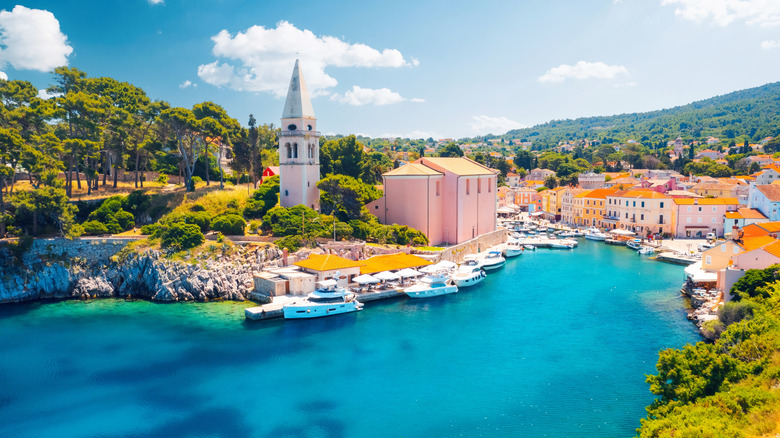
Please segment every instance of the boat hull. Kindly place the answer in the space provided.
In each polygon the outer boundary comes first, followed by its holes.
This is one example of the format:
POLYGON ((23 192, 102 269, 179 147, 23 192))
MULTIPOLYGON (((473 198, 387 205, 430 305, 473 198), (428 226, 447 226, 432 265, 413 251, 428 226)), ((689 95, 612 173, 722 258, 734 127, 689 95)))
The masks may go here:
POLYGON ((481 265, 482 269, 486 270, 487 271, 492 270, 496 270, 501 268, 505 265, 506 261, 502 260, 491 264, 483 264, 481 265))
POLYGON ((354 301, 339 303, 309 303, 284 305, 283 310, 285 319, 302 319, 322 317, 354 312, 362 310, 363 304, 355 300, 354 301))
POLYGON ((607 237, 608 236, 601 236, 585 235, 585 238, 590 240, 597 241, 605 241, 607 237))
POLYGON ((505 250, 505 256, 508 257, 515 257, 521 255, 523 251, 523 249, 513 248, 508 248, 506 249, 505 250))
POLYGON ((461 278, 457 276, 453 276, 452 279, 453 284, 459 288, 468 287, 478 284, 483 281, 487 276, 483 273, 478 273, 467 277, 463 277, 461 278))
POLYGON ((421 289, 417 289, 411 288, 403 290, 410 298, 426 298, 450 294, 458 292, 458 287, 454 285, 447 285, 449 286, 431 288, 421 289))

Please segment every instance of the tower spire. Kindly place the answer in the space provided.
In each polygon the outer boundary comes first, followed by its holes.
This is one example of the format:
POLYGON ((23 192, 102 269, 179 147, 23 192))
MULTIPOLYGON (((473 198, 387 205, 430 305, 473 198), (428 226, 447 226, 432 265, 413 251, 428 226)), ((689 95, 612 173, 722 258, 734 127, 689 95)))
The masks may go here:
POLYGON ((309 94, 306 85, 305 81, 299 67, 299 60, 296 59, 294 68, 288 90, 285 106, 283 111, 282 118, 299 118, 304 117, 311 118, 315 117, 309 94))

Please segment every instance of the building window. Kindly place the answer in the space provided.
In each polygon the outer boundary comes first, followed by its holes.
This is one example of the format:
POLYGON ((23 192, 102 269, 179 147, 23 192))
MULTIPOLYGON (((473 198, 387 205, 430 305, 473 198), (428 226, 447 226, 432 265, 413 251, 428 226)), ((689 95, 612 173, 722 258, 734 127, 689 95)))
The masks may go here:
POLYGON ((436 195, 439 196, 440 194, 440 181, 436 181, 435 185, 436 189, 436 195))
POLYGON ((688 212, 692 212, 692 206, 688 206, 687 209, 688 212))
POLYGON ((636 207, 636 201, 633 201, 633 207, 636 207))
POLYGON ((644 218, 644 214, 641 214, 640 216, 640 220, 642 220, 643 222, 644 218))
POLYGON ((284 146, 286 147, 287 156, 288 160, 290 158, 292 158, 292 152, 290 143, 288 143, 284 146))
POLYGON ((481 193, 481 178, 478 178, 477 182, 478 186, 477 188, 478 190, 478 194, 481 193))
POLYGON ((715 206, 712 207, 712 212, 715 213, 717 211, 715 206))
POLYGON ((662 202, 660 202, 660 208, 664 208, 664 203, 662 202))
POLYGON ((466 195, 469 195, 470 193, 470 180, 467 179, 466 182, 466 195))
POLYGON ((643 200, 641 203, 641 207, 644 208, 645 207, 645 203, 643 200))
POLYGON ((706 264, 712 264, 712 262, 711 255, 707 255, 706 258, 706 264))
POLYGON ((489 180, 488 183, 488 193, 491 193, 492 189, 493 182, 489 180))
POLYGON ((285 190, 285 196, 289 196, 289 194, 288 190, 285 190))
POLYGON ((687 217, 686 219, 686 223, 690 223, 692 222, 692 218, 691 217, 687 217))
POLYGON ((716 219, 714 216, 711 220, 711 221, 714 225, 716 223, 716 219))
POLYGON ((298 145, 299 144, 295 143, 293 149, 293 158, 298 158, 298 145))
POLYGON ((702 223, 702 218, 700 217, 697 218, 697 223, 702 223))

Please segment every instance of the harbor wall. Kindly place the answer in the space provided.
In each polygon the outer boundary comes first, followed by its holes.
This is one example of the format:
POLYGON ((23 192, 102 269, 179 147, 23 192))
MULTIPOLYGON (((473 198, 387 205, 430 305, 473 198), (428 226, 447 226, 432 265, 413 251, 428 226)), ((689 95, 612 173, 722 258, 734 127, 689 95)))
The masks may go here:
POLYGON ((475 238, 457 245, 445 248, 441 253, 440 260, 445 260, 459 263, 463 261, 466 255, 479 253, 484 251, 491 247, 498 245, 507 241, 508 233, 508 229, 498 229, 498 230, 483 234, 475 238))

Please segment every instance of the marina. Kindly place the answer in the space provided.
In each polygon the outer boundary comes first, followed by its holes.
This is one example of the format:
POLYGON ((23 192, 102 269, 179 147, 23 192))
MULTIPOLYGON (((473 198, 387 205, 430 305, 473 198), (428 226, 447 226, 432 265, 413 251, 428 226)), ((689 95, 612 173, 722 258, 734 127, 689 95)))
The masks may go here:
MULTIPOLYGON (((306 431, 317 430, 316 436, 375 437, 479 435, 488 437, 521 436, 533 438, 549 436, 594 437, 632 436, 652 399, 643 375, 653 373, 658 350, 699 340, 696 328, 688 321, 679 288, 682 268, 630 254, 626 249, 583 240, 575 251, 529 250, 492 273, 479 284, 449 295, 426 299, 396 298, 366 302, 364 311, 304 321, 244 321, 241 302, 160 304, 143 301, 104 300, 17 304, 0 308, 0 328, 7 337, 0 350, 0 369, 15 379, 5 381, 0 417, 7 436, 95 436, 110 426, 117 435, 167 437, 174 426, 178 435, 216 434, 215 423, 229 436, 312 436, 306 431), (40 422, 38 412, 67 411, 72 406, 89 406, 100 399, 111 403, 57 418, 56 422, 40 422), (274 415, 256 415, 273 405, 274 415), (496 309, 516 309, 522 302, 522 311, 501 312, 496 309), (340 370, 323 378, 322 369, 340 370), (479 379, 462 379, 478 370, 479 379), (291 392, 290 380, 301 382, 291 392), (388 423, 387 418, 405 419, 388 423)), ((361 301, 380 294, 358 294, 361 301)))

